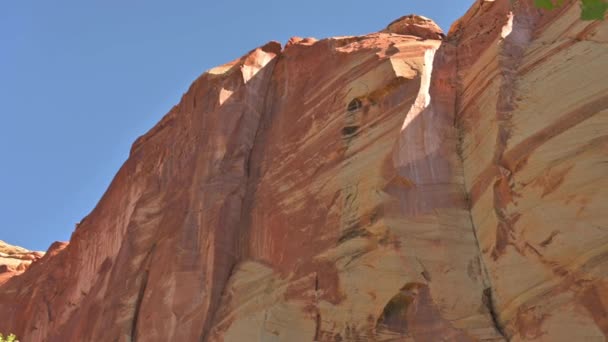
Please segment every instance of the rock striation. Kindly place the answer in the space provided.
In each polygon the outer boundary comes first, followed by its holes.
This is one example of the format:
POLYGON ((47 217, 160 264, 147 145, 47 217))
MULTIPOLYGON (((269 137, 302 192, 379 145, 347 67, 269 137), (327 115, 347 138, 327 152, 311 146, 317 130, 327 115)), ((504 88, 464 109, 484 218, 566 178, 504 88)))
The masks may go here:
POLYGON ((446 37, 430 19, 412 15, 398 19, 381 32, 356 37, 292 38, 285 47, 273 41, 230 63, 209 70, 196 80, 182 99, 156 126, 134 143, 129 157, 94 210, 80 223, 68 244, 57 243, 25 272, 0 278, 0 331, 13 331, 24 341, 418 341, 603 341, 608 335, 608 216, 605 205, 608 194, 608 87, 608 22, 581 22, 576 0, 552 12, 537 10, 525 1, 477 1, 446 37))
POLYGON ((34 262, 38 261, 44 256, 44 252, 33 252, 21 247, 10 245, 0 239, 0 285, 13 276, 22 273, 34 262))
POLYGON ((471 205, 471 214, 481 254, 487 273, 496 320, 505 335, 515 341, 604 341, 608 335, 608 229, 608 215, 606 204, 608 197, 608 94, 608 22, 587 22, 579 20, 578 2, 571 2, 560 11, 546 12, 536 9, 528 2, 519 2, 510 11, 508 1, 479 2, 449 33, 458 44, 459 87, 456 115, 461 138, 460 150, 463 163, 466 189, 471 205))

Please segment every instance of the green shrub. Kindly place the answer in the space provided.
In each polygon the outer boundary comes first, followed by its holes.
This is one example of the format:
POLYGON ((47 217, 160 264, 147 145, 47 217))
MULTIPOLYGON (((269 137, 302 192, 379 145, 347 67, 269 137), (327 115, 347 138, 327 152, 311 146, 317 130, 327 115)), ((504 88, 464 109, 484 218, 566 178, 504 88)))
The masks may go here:
MULTIPOLYGON (((581 20, 603 20, 606 12, 608 9, 608 0, 580 0, 581 12, 581 20)), ((559 7, 563 4, 564 0, 534 0, 534 3, 537 7, 546 9, 551 10, 559 7)))
POLYGON ((5 337, 4 336, 4 335, 0 333, 0 342, 20 342, 16 340, 16 336, 14 334, 10 334, 5 337))

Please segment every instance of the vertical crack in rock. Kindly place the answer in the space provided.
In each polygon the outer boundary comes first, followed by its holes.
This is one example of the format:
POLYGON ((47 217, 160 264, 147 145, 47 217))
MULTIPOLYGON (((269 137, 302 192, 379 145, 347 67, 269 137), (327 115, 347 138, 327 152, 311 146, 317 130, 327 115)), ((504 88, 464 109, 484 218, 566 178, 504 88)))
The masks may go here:
MULTIPOLYGON (((535 17, 530 14, 530 7, 526 4, 520 4, 509 13, 508 21, 502 28, 502 40, 499 47, 499 76, 501 81, 496 104, 496 118, 498 130, 495 142, 495 149, 492 163, 496 168, 493 190, 494 202, 494 211, 498 221, 496 229, 496 241, 490 256, 495 260, 500 257, 511 242, 515 224, 519 217, 517 213, 509 213, 507 207, 512 201, 513 194, 510 185, 514 171, 503 158, 512 132, 512 125, 511 121, 512 113, 516 106, 515 92, 517 77, 517 71, 527 47, 530 43, 535 25, 535 17)), ((509 339, 504 329, 497 306, 492 294, 492 282, 487 270, 483 248, 477 234, 478 230, 472 213, 474 204, 464 176, 464 186, 469 209, 469 217, 473 230, 473 234, 479 250, 479 257, 483 273, 483 279, 487 286, 483 293, 483 301, 488 310, 495 328, 505 339, 509 339)), ((459 141, 457 150, 460 159, 464 166, 464 130, 455 116, 455 125, 458 130, 459 141)), ((461 106, 459 93, 456 97, 456 114, 461 106)), ((462 81, 458 78, 459 91, 462 91, 462 81)), ((457 67, 459 76, 462 67, 459 63, 457 67)), ((456 47, 456 53, 460 50, 456 47)))
POLYGON ((315 330, 314 341, 320 341, 321 331, 321 316, 319 312, 317 312, 315 319, 315 330))
MULTIPOLYGON (((510 216, 506 211, 508 199, 500 197, 503 189, 510 193, 509 183, 512 175, 503 161, 507 143, 511 135, 511 113, 514 108, 514 91, 518 66, 521 62, 526 45, 530 42, 532 24, 529 17, 515 18, 511 11, 507 23, 502 29, 502 39, 499 49, 499 66, 502 83, 500 87, 496 107, 496 117, 498 128, 493 162, 501 172, 496 172, 499 177, 494 184, 494 208, 498 221, 495 246, 491 256, 496 259, 504 250, 509 242, 513 224, 518 220, 516 215, 510 216)), ((484 258, 484 251, 478 236, 478 228, 473 217, 473 202, 468 190, 467 177, 464 177, 463 186, 469 213, 468 214, 473 233, 479 252, 478 258, 482 269, 482 277, 486 287, 482 294, 483 302, 487 308, 496 331, 503 337, 508 340, 492 295, 492 284, 484 258)), ((464 153, 464 130, 455 114, 453 122, 458 133, 457 154, 463 166, 465 162, 464 153)), ((458 93, 462 92, 461 69, 464 67, 460 64, 459 49, 457 45, 456 50, 456 69, 458 89, 458 93)), ((456 115, 461 105, 460 100, 461 96, 457 93, 454 111, 456 115)))
MULTIPOLYGON (((482 272, 482 277, 484 285, 487 286, 483 292, 482 296, 483 302, 487 308, 494 327, 499 334, 508 341, 508 339, 501 324, 500 323, 499 318, 495 309, 492 293, 491 280, 488 274, 487 267, 483 257, 483 252, 477 233, 477 229, 472 214, 472 206, 470 197, 466 190, 466 177, 465 177, 464 188, 468 209, 468 216, 471 224, 473 237, 474 237, 479 252, 478 257, 482 272)), ((462 152, 459 149, 459 156, 463 163, 464 163, 462 152)))
POLYGON ((465 174, 466 170, 464 166, 465 161, 464 156, 464 128, 458 116, 458 109, 461 108, 461 97, 458 93, 462 91, 461 71, 462 67, 459 52, 458 41, 455 44, 444 42, 441 48, 446 48, 453 49, 454 56, 456 61, 455 66, 456 71, 454 75, 454 81, 456 89, 453 112, 454 114, 453 124, 457 132, 457 141, 456 152, 461 164, 463 175, 463 181, 462 186, 468 213, 468 218, 478 251, 477 257, 481 268, 482 283, 486 287, 482 294, 482 300, 488 310, 491 319, 495 329, 502 337, 508 340, 498 320, 497 315, 494 309, 491 291, 491 281, 489 277, 486 264, 483 257, 483 250, 477 234, 478 229, 472 216, 473 205, 470 194, 468 190, 467 178, 465 174))
POLYGON ((313 341, 320 341, 321 335, 321 318, 319 306, 319 277, 318 272, 315 276, 314 286, 315 304, 316 315, 315 316, 315 333, 313 341))
POLYGON ((139 292, 135 305, 135 309, 132 323, 131 336, 131 341, 136 342, 137 338, 137 325, 139 317, 139 314, 144 295, 147 287, 149 272, 148 270, 145 270, 143 276, 142 285, 139 292))
POLYGON ((268 124, 272 119, 269 114, 271 111, 269 108, 269 100, 272 88, 272 81, 275 77, 276 65, 282 57, 282 51, 275 56, 270 73, 268 82, 262 98, 263 103, 258 124, 254 137, 252 146, 246 158, 246 179, 245 192, 241 208, 240 219, 241 235, 237 242, 237 248, 240 254, 237 263, 249 254, 249 241, 251 218, 251 204, 255 193, 257 189, 257 183, 260 176, 259 170, 252 167, 256 156, 260 148, 263 148, 264 133, 267 128, 268 124))
POLYGON ((202 332, 200 342, 204 342, 208 340, 211 332, 213 329, 216 322, 218 313, 221 308, 221 303, 223 299, 227 296, 227 289, 226 285, 227 285, 234 274, 239 261, 237 261, 232 264, 223 288, 221 294, 219 298, 219 305, 216 306, 210 314, 210 317, 208 326, 205 326, 202 332))
POLYGON ((156 244, 153 244, 144 261, 142 264, 142 269, 140 270, 140 274, 143 270, 142 283, 136 299, 133 317, 132 321, 131 334, 131 342, 136 342, 137 338, 137 328, 139 317, 140 310, 148 283, 150 264, 151 266, 152 256, 156 247, 156 244))
MULTIPOLYGON (((465 194, 468 208, 468 216, 472 229, 472 233, 478 249, 478 258, 482 273, 482 282, 486 287, 482 294, 482 300, 488 310, 491 319, 495 329, 505 340, 509 340, 505 334, 504 330, 499 322, 498 316, 495 310, 492 295, 491 279, 488 274, 487 267, 483 257, 483 251, 479 240, 475 223, 472 213, 472 204, 469 193, 467 192, 466 177, 464 177, 463 190, 465 194)), ((461 148, 458 148, 458 155, 461 161, 464 165, 464 159, 461 148)), ((457 127, 459 136, 461 136, 462 130, 457 127)), ((463 144, 459 137, 459 144, 463 144)), ((462 171, 464 172, 464 166, 462 171)))
POLYGON ((244 161, 244 172, 245 182, 244 186, 245 192, 241 200, 238 229, 240 233, 235 242, 236 256, 230 266, 230 270, 226 278, 223 282, 223 286, 215 307, 210 307, 208 316, 209 318, 203 327, 200 339, 201 342, 207 341, 210 337, 211 332, 218 317, 218 312, 221 308, 221 303, 226 294, 226 287, 234 273, 238 263, 244 259, 248 253, 247 244, 248 238, 243 238, 248 236, 249 225, 250 221, 246 216, 250 211, 249 203, 253 192, 255 192, 255 187, 251 182, 255 182, 257 177, 252 173, 252 157, 257 146, 260 144, 258 140, 265 127, 265 120, 270 120, 267 118, 268 108, 268 99, 275 71, 275 67, 281 55, 279 51, 275 56, 273 61, 270 62, 264 67, 271 68, 268 74, 268 80, 260 98, 262 102, 258 120, 252 142, 244 161))
POLYGON ((483 292, 483 301, 487 308, 492 319, 493 324, 496 330, 507 340, 508 340, 507 336, 499 321, 498 313, 495 311, 495 307, 493 299, 492 291, 491 287, 487 287, 483 292))
POLYGON ((49 300, 44 295, 43 300, 45 304, 47 316, 48 322, 52 322, 53 321, 53 317, 51 308, 52 306, 49 300))

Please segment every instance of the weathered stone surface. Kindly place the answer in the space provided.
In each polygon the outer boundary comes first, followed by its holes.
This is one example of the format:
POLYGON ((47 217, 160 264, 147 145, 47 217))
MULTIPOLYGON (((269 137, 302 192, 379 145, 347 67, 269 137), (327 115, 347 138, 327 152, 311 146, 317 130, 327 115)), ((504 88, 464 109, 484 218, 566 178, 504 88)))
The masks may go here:
POLYGON ((577 4, 571 0, 560 11, 542 12, 519 0, 478 1, 444 38, 437 26, 424 17, 406 16, 391 23, 385 31, 360 37, 292 38, 284 48, 272 42, 228 64, 210 70, 195 81, 179 103, 153 129, 134 143, 130 156, 93 212, 79 224, 69 244, 57 243, 24 273, 0 281, 0 331, 14 331, 24 341, 398 341, 603 340, 608 333, 606 272, 608 173, 608 95, 607 22, 579 22, 577 4))
POLYGON ((445 36, 440 27, 430 19, 419 15, 407 15, 396 20, 389 24, 386 29, 381 32, 383 32, 404 35, 410 35, 422 39, 435 39, 442 40, 445 36))
POLYGON ((239 232, 238 226, 248 175, 248 158, 263 108, 266 90, 280 44, 270 43, 233 62, 213 69, 196 80, 178 106, 174 107, 153 129, 134 143, 130 156, 93 212, 80 223, 67 247, 55 255, 32 267, 31 271, 9 280, 0 291, 0 331, 13 331, 24 341, 66 341, 133 340, 152 341, 171 340, 196 341, 210 328, 209 324, 234 263, 240 256, 236 243, 239 232))
POLYGON ((563 9, 549 12, 535 9, 528 3, 519 1, 510 15, 507 1, 486 2, 474 7, 449 35, 457 41, 460 71, 457 116, 460 130, 466 182, 472 206, 472 214, 484 262, 489 275, 496 315, 506 335, 517 341, 604 341, 608 332, 608 228, 608 81, 608 23, 580 21, 578 1, 570 1, 563 9))
POLYGON ((23 273, 32 263, 37 261, 44 256, 44 252, 33 252, 26 249, 8 244, 0 239, 0 285, 7 281, 10 278, 16 275, 23 273))
MULTIPOLYGON (((285 49, 276 65, 267 99, 268 107, 251 158, 251 175, 242 226, 247 228, 248 260, 236 268, 220 306, 211 336, 212 341, 235 341, 248 336, 259 336, 259 340, 305 341, 368 340, 396 338, 402 334, 418 340, 442 335, 463 340, 500 337, 493 328, 491 317, 483 301, 484 280, 479 266, 478 251, 464 193, 462 171, 456 151, 457 139, 448 108, 453 109, 452 99, 442 103, 444 85, 430 86, 434 52, 441 45, 438 40, 421 42, 417 38, 380 33, 362 37, 349 37, 323 40, 313 45, 291 45, 285 49), (420 294, 386 309, 391 299, 405 289, 414 289, 420 294), (438 103, 430 101, 437 93, 438 103)), ((451 69, 438 71, 437 78, 447 78, 451 69)))

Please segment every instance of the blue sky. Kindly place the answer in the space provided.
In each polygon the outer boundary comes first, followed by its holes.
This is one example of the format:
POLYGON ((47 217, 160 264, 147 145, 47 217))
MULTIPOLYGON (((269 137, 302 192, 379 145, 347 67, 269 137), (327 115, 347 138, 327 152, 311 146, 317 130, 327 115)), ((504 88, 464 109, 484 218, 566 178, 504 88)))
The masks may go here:
POLYGON ((284 43, 292 36, 324 38, 339 35, 357 35, 378 31, 400 16, 413 13, 433 18, 444 30, 467 10, 474 0, 454 0, 296 1, 205 1, 186 1, 116 0, 94 1, 58 0, 53 1, 15 0, 0 3, 0 240, 37 250, 46 250, 53 241, 69 239, 75 224, 93 208, 126 158, 132 142, 151 127, 177 102, 193 80, 205 70, 233 59, 271 39, 284 43))

